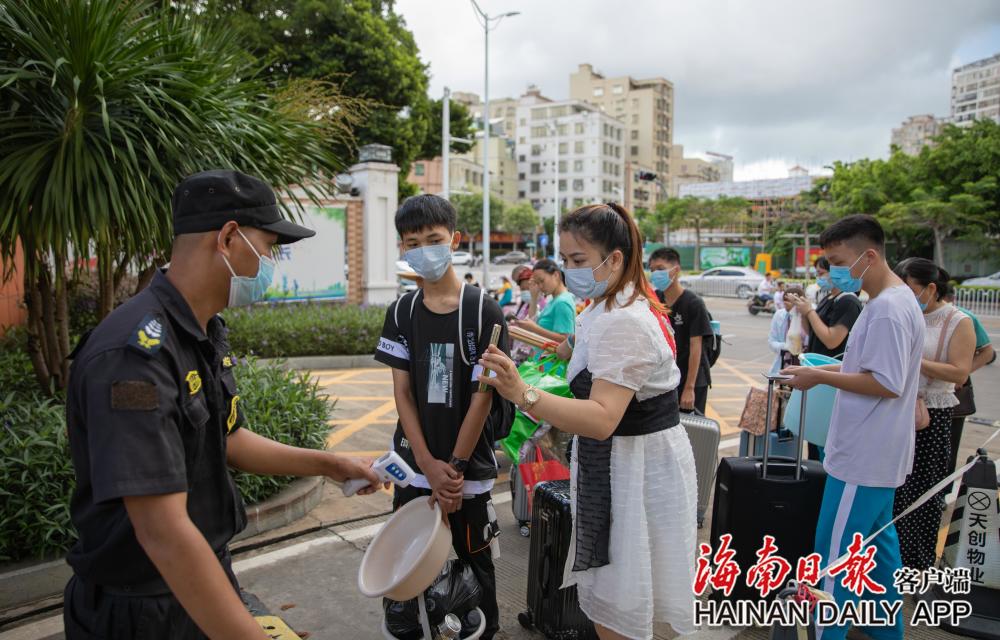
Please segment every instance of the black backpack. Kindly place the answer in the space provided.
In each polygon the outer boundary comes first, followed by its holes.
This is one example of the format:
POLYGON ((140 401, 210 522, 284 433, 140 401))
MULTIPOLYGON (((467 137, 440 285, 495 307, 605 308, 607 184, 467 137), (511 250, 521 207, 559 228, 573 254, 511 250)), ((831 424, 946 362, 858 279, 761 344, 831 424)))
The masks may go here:
MULTIPOLYGON (((703 350, 707 356, 710 367, 713 367, 721 355, 722 347, 722 335, 713 332, 711 339, 702 339, 702 346, 703 350)), ((707 314, 711 323, 713 320, 711 313, 706 310, 707 314)))
MULTIPOLYGON (((478 347, 483 330, 483 307, 486 294, 482 289, 463 283, 460 294, 459 317, 459 331, 460 355, 467 366, 474 367, 479 359, 478 347)), ((489 428, 490 440, 495 442, 507 437, 510 433, 515 416, 515 407, 513 403, 494 392, 490 413, 484 426, 484 432, 489 428)), ((394 311, 394 321, 399 331, 410 344, 410 324, 415 304, 422 293, 422 289, 402 295, 397 302, 394 311), (400 315, 400 307, 404 308, 404 313, 400 315)))

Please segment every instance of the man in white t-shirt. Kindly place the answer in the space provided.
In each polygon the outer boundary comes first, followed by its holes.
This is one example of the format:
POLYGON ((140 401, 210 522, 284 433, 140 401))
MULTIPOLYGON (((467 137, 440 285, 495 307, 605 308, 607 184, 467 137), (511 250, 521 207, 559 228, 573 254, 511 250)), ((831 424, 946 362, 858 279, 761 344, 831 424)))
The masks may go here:
MULTIPOLYGON (((851 215, 825 229, 819 240, 831 265, 830 274, 834 287, 846 292, 857 292, 863 287, 871 299, 855 323, 847 343, 843 364, 824 367, 790 367, 782 372, 793 376, 788 385, 803 390, 822 384, 838 388, 826 444, 824 466, 828 474, 816 536, 816 551, 822 556, 824 568, 848 552, 856 532, 865 539, 892 520, 895 489, 902 485, 913 464, 915 432, 914 417, 924 338, 925 322, 911 290, 893 273, 885 259, 884 233, 878 222, 870 216, 851 215)), ((895 603, 901 600, 892 575, 901 565, 898 537, 893 525, 873 539, 875 567, 867 576, 886 589, 880 596, 869 591, 866 597, 895 603)), ((817 586, 835 597, 838 604, 862 598, 843 584, 846 573, 825 577, 817 586)), ((904 638, 901 606, 894 625, 863 629, 875 640, 904 638)), ((845 626, 818 627, 816 640, 839 640, 845 638, 849 627, 845 626)))

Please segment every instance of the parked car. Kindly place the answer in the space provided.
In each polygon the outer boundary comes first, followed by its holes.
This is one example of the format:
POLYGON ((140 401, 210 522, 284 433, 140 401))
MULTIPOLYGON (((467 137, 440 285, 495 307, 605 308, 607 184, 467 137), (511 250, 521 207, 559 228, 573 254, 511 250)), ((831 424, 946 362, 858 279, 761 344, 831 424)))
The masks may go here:
POLYGON ((506 254, 497 256, 493 260, 493 264, 518 264, 530 262, 530 258, 526 253, 519 251, 513 251, 506 254))
POLYGON ((452 253, 452 261, 454 265, 465 266, 474 264, 474 259, 472 254, 466 251, 457 251, 452 253))
POLYGON ((680 281, 683 286, 703 295, 737 296, 742 299, 748 299, 755 293, 764 276, 751 268, 743 267, 726 266, 709 269, 697 275, 681 276, 680 281))
POLYGON ((1000 287, 1000 271, 999 271, 990 275, 980 277, 972 278, 965 280, 961 283, 961 286, 975 286, 996 287, 1000 287))

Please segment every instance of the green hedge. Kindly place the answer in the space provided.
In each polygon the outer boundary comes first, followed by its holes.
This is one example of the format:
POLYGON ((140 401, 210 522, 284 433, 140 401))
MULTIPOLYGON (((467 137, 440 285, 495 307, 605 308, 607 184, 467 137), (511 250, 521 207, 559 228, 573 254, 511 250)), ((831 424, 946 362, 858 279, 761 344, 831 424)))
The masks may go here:
MULTIPOLYGON (((61 402, 43 398, 35 390, 30 364, 22 351, 3 343, 0 347, 0 382, 4 395, 0 397, 0 560, 17 560, 65 552, 76 538, 69 516, 69 504, 75 482, 65 424, 65 408, 61 402), (21 385, 16 390, 7 387, 9 382, 21 385)), ((239 364, 236 373, 248 426, 253 431, 287 444, 321 449, 329 429, 327 422, 330 408, 317 386, 307 375, 287 370, 277 365, 262 365, 251 358, 239 364)), ((247 505, 271 496, 290 482, 292 478, 277 478, 237 474, 237 483, 247 505)))
POLYGON ((283 358, 301 356, 361 355, 374 353, 385 317, 385 307, 374 306, 320 303, 285 303, 226 310, 223 314, 229 327, 230 341, 236 354, 251 354, 265 358, 283 358))
MULTIPOLYGON (((236 369, 240 396, 248 428, 258 434, 288 445, 323 450, 330 428, 327 423, 332 405, 307 373, 286 370, 277 363, 264 365, 250 357, 236 369)), ((270 476, 237 473, 236 481, 246 503, 253 504, 272 496, 294 479, 290 477, 270 476)))

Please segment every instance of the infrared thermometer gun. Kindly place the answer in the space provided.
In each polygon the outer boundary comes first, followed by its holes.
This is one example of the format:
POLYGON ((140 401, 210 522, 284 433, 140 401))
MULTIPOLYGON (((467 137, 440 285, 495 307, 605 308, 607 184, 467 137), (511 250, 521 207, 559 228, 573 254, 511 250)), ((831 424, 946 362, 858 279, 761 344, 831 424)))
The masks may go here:
MULTIPOLYGON (((371 468, 381 481, 390 481, 402 487, 408 487, 416 474, 401 457, 394 451, 388 451, 373 462, 371 468)), ((346 480, 342 486, 343 494, 348 497, 354 495, 361 489, 370 484, 368 480, 361 478, 346 480)))

